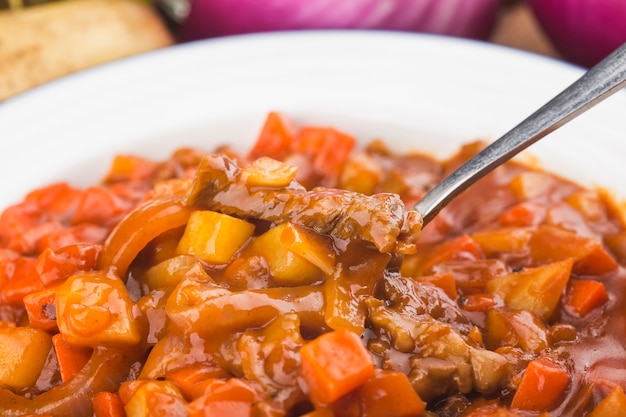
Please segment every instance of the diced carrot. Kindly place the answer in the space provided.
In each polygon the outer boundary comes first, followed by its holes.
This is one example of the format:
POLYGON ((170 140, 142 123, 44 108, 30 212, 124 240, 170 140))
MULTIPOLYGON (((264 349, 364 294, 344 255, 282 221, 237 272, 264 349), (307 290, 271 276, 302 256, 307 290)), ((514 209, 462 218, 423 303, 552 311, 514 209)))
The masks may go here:
POLYGON ((424 276, 420 276, 415 279, 421 283, 425 283, 433 285, 439 288, 449 297, 453 300, 456 300, 458 294, 455 281, 453 275, 449 273, 444 273, 440 274, 436 274, 424 276))
POLYGON ((102 249, 101 245, 89 243, 80 243, 72 245, 65 246, 55 251, 48 247, 38 255, 36 267, 42 281, 46 286, 52 283, 58 282, 80 271, 86 271, 94 268, 98 255, 102 249))
POLYGON ((52 333, 58 330, 56 319, 56 309, 55 304, 56 288, 52 287, 28 294, 24 298, 24 303, 28 317, 30 326, 36 328, 52 333))
POLYGON ((257 139, 249 154, 250 159, 255 159, 262 156, 266 156, 277 159, 281 159, 290 151, 293 140, 293 136, 292 129, 287 120, 277 112, 270 112, 267 116, 258 138, 257 139))
POLYGON ((43 284, 36 269, 36 259, 24 257, 16 258, 13 264, 14 268, 12 273, 4 283, 0 291, 0 301, 7 304, 17 306, 23 305, 23 300, 26 295, 44 289, 43 284))
POLYGON ((533 232, 529 242, 532 258, 538 263, 552 262, 568 258, 572 258, 575 262, 573 272, 582 275, 600 275, 612 271, 618 266, 616 261, 604 248, 601 242, 595 239, 580 235, 568 230, 559 227, 551 226, 540 226, 533 232))
POLYGON ((85 190, 72 219, 72 224, 91 223, 103 226, 107 226, 117 223, 127 212, 130 208, 130 204, 122 200, 106 188, 100 187, 90 187, 85 190))
POLYGON ((405 373, 393 371, 376 370, 374 376, 367 381, 360 389, 362 405, 362 415, 369 417, 385 417, 389 416, 400 417, 412 417, 420 415, 425 409, 426 403, 418 396, 405 373))
POLYGON ((322 335, 303 346, 300 350, 302 362, 302 375, 308 386, 314 404, 323 406, 334 402, 344 395, 364 384, 374 373, 374 366, 372 357, 357 334, 345 328, 341 328, 322 335))
POLYGON ((4 209, 0 215, 0 240, 6 245, 7 245, 20 234, 35 226, 41 221, 42 211, 38 205, 34 202, 23 202, 4 209))
POLYGON ((465 310, 473 312, 478 311, 485 311, 492 307, 496 305, 496 301, 493 294, 487 293, 478 293, 476 294, 469 294, 462 297, 461 307, 465 310))
POLYGON ((626 230, 625 230, 613 235, 606 236, 604 240, 607 246, 620 262, 626 262, 626 230))
POLYGON ((438 245, 432 251, 426 254, 427 258, 422 267, 422 272, 429 273, 435 265, 445 261, 467 259, 480 259, 484 258, 482 250, 476 241, 470 235, 462 235, 456 238, 438 245))
POLYGON ((355 138, 336 129, 328 127, 304 127, 299 132, 295 141, 294 150, 312 156, 312 162, 313 170, 319 175, 326 178, 337 178, 350 153, 356 144, 355 138))
POLYGON ((531 203, 524 202, 516 205, 498 216, 498 221, 504 226, 517 226, 519 227, 535 225, 541 218, 545 214, 540 207, 531 203))
POLYGON ((604 247, 599 241, 594 250, 593 250, 586 256, 574 264, 573 268, 573 272, 580 275, 601 275, 613 271, 619 266, 616 260, 604 247))
POLYGON ((8 243, 7 247, 16 251, 24 255, 33 255, 39 252, 42 245, 41 241, 51 234, 60 232, 64 230, 64 226, 59 222, 55 220, 51 220, 36 225, 18 234, 8 243))
POLYGON ((4 284, 13 276, 14 272, 14 266, 15 260, 21 256, 16 252, 9 249, 0 249, 0 291, 4 284))
POLYGON ((194 383, 190 390, 190 397, 197 405, 206 403, 211 393, 219 392, 219 389, 227 383, 227 379, 225 378, 215 377, 217 378, 210 377, 198 381, 194 383), (199 399, 199 401, 194 401, 199 399))
POLYGON ((126 415, 123 404, 119 396, 119 395, 109 392, 103 391, 95 395, 92 400, 93 411, 94 417, 125 417, 126 415))
POLYGON ((505 275, 508 271, 507 265, 501 260, 497 259, 479 259, 475 260, 467 260, 449 261, 441 263, 432 269, 438 274, 445 273, 452 274, 458 291, 462 293, 466 296, 469 294, 479 294, 485 292, 485 286, 488 281, 498 276, 505 275))
POLYGON ((68 184, 64 182, 60 182, 49 185, 30 192, 24 199, 25 202, 33 202, 44 211, 46 212, 47 216, 60 220, 66 220, 72 213, 83 191, 72 187, 68 184))
POLYGON ((608 301, 609 297, 605 287, 603 283, 597 281, 584 279, 571 279, 568 285, 565 301, 565 306, 575 314, 582 317, 586 315, 593 310, 608 301))
POLYGON ((168 371, 165 375, 165 379, 176 383, 185 397, 189 400, 195 399, 205 390, 198 385, 203 381, 209 380, 213 381, 217 378, 222 378, 227 376, 223 369, 215 367, 202 363, 198 363, 168 371))
POLYGON ((535 411, 547 411, 555 407, 563 395, 569 383, 570 378, 566 370, 556 363, 546 357, 541 357, 530 362, 527 367, 512 400, 511 407, 524 410, 535 411))
POLYGON ((252 404, 260 399, 255 390, 246 382, 237 378, 233 378, 226 381, 216 379, 206 381, 210 383, 207 387, 203 395, 188 404, 187 409, 189 417, 221 417, 225 416, 234 417, 252 417, 252 404))
POLYGON ((77 245, 86 243, 91 244, 103 244, 109 233, 109 228, 89 223, 84 223, 79 225, 52 231, 41 238, 38 244, 38 252, 42 252, 47 248, 56 251, 64 247, 72 245, 77 245))
POLYGON ((70 380, 73 376, 81 370, 89 360, 93 350, 90 348, 79 346, 70 345, 59 332, 52 337, 52 341, 56 354, 61 378, 63 382, 70 380))

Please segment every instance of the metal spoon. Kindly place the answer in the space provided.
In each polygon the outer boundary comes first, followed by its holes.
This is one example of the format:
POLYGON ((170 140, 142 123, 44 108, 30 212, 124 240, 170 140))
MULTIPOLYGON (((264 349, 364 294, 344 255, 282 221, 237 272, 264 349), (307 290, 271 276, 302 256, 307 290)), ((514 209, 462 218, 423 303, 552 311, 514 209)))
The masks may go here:
POLYGON ((588 71, 576 81, 547 103, 497 140, 470 159, 433 188, 413 207, 422 215, 424 225, 428 224, 442 208, 479 179, 535 142, 557 129, 622 88, 626 85, 626 42, 606 58, 588 71))

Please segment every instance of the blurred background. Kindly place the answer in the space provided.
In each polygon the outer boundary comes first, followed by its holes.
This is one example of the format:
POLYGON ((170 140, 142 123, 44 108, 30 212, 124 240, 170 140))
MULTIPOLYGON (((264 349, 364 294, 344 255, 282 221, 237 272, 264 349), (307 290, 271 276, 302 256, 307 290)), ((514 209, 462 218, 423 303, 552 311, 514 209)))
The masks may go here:
POLYGON ((475 39, 521 49, 563 60, 585 67, 592 66, 626 40, 626 0, 54 0, 0 0, 0 102, 48 81, 100 64, 151 50, 201 39, 249 33, 283 30, 339 28, 412 31, 475 39))

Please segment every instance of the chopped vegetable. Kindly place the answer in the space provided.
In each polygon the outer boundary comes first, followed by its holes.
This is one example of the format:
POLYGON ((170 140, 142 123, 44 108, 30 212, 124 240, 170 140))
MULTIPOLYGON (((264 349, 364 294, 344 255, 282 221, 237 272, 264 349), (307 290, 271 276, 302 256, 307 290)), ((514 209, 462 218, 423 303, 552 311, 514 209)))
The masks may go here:
POLYGON ((566 307, 575 314, 580 316, 584 316, 588 314, 593 310, 608 301, 609 297, 607 292, 603 283, 592 280, 572 279, 569 283, 567 294, 565 300, 566 307))
POLYGON ((118 395, 110 392, 103 391, 95 395, 92 401, 94 417, 125 417, 124 405, 118 395))
POLYGON ((314 403, 323 406, 334 402, 351 391, 363 385, 374 373, 374 364, 371 356, 358 335, 347 329, 339 329, 325 334, 306 344, 300 350, 302 358, 302 375, 307 385, 314 403))
POLYGON ((33 386, 39 375, 43 367, 52 343, 50 335, 42 330, 25 327, 0 327, 0 385, 13 388, 17 390, 33 386))
POLYGON ((626 41, 626 4, 620 0, 531 0, 530 5, 542 27, 555 45, 565 58, 579 65, 590 67, 594 65, 626 41))
POLYGON ((419 416, 425 409, 426 404, 416 393, 406 375, 400 372, 376 370, 374 376, 367 381, 360 389, 360 395, 362 399, 362 415, 369 417, 385 417, 389 416, 402 417, 410 417, 419 416))
POLYGON ((569 383, 570 378, 566 370, 549 359, 544 356, 530 362, 527 367, 523 375, 512 401, 511 406, 518 409, 534 411, 550 410, 556 406, 563 395, 569 383))
POLYGON ((206 262, 214 264, 226 264, 251 236, 256 226, 252 224, 234 217, 211 211, 196 211, 191 214, 184 233, 178 245, 177 253, 194 255, 206 262))
POLYGON ((257 139, 249 154, 250 159, 254 159, 262 157, 267 157, 279 159, 287 155, 291 149, 293 142, 295 133, 287 120, 283 116, 276 112, 270 112, 267 116, 257 139))
POLYGON ((81 371, 83 367, 87 364, 94 350, 88 347, 74 346, 70 345, 59 332, 52 337, 52 342, 56 355, 58 365, 62 381, 66 382, 74 377, 74 375, 81 371))
POLYGON ((260 3, 243 0, 234 1, 216 0, 201 0, 193 3, 188 17, 184 23, 181 36, 185 40, 193 40, 207 37, 277 30, 347 28, 401 30, 435 33, 476 38, 487 38, 494 24, 499 2, 492 0, 474 1, 470 3, 452 0, 411 3, 396 0, 382 4, 374 0, 368 0, 353 4, 338 5, 325 0, 260 3))
POLYGON ((616 385, 606 397, 596 406, 592 412, 587 415, 590 417, 614 417, 623 416, 626 411, 626 396, 621 386, 616 385))
POLYGON ((60 332, 67 342, 80 346, 95 347, 100 344, 111 344, 134 345, 140 341, 140 331, 132 310, 132 303, 125 287, 119 278, 99 273, 73 275, 56 290, 57 321, 60 332))

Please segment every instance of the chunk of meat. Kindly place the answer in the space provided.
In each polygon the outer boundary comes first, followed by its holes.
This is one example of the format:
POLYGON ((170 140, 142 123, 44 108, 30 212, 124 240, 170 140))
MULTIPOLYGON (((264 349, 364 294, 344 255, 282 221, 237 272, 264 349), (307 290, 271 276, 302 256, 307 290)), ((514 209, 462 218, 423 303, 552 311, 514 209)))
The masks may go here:
POLYGON ((422 221, 421 216, 415 211, 404 211, 404 204, 397 194, 383 193, 370 196, 354 192, 320 187, 308 190, 293 180, 285 187, 250 186, 242 175, 242 169, 234 160, 222 155, 208 155, 200 164, 193 184, 186 198, 186 203, 191 206, 217 211, 245 219, 253 218, 278 223, 290 222, 344 240, 356 238, 371 243, 381 252, 413 253, 421 231, 422 221))
POLYGON ((390 347, 385 354, 393 356, 395 351, 408 356, 409 379, 420 397, 428 401, 456 392, 467 393, 474 391, 482 393, 492 393, 509 384, 512 372, 506 358, 498 353, 487 350, 467 338, 471 325, 458 308, 441 290, 395 274, 387 274, 384 289, 386 302, 375 298, 370 298, 365 301, 368 310, 369 320, 377 340, 390 347))

